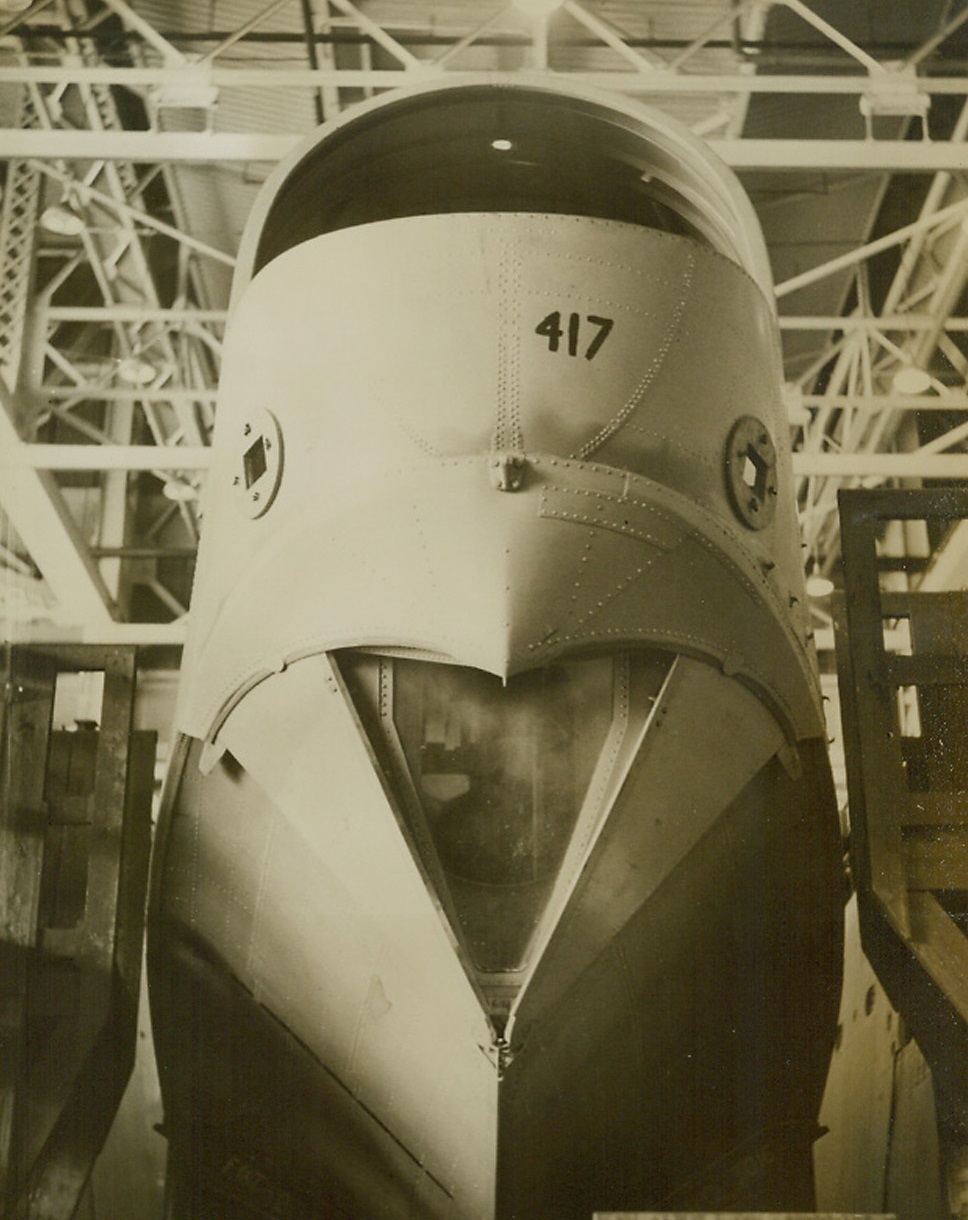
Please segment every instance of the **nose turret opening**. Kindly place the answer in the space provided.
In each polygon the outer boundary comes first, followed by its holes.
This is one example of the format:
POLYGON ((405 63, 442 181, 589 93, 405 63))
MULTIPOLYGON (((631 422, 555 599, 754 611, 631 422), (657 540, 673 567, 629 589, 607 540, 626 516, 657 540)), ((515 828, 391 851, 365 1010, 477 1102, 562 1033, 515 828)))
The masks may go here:
POLYGON ((565 872, 576 869, 604 811, 606 784, 632 719, 639 731, 668 671, 670 658, 659 653, 605 654, 565 659, 506 680, 471 668, 346 650, 339 654, 340 672, 395 801, 402 828, 494 1019, 499 1020, 530 965, 535 936, 565 872))
POLYGON ((749 261, 735 236, 744 227, 732 214, 731 188, 697 142, 666 120, 651 126, 639 115, 571 94, 518 85, 467 85, 406 94, 325 131, 282 181, 265 215, 256 250, 253 272, 300 243, 339 229, 409 216, 463 212, 553 213, 620 221, 695 239, 742 263, 749 261))

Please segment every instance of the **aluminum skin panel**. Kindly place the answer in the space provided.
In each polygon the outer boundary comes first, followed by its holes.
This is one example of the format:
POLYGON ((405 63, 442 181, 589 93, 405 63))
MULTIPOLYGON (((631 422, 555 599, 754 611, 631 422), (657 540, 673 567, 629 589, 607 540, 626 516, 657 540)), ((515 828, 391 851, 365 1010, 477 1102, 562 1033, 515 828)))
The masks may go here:
MULTIPOLYGON (((820 1133, 815 1121, 835 1028, 838 997, 841 910, 836 828, 824 814, 829 785, 822 741, 804 747, 804 776, 795 783, 774 758, 732 800, 651 895, 551 1005, 538 973, 523 997, 501 1090, 497 1215, 538 1220, 577 1219, 598 1210, 744 1211, 814 1211, 810 1147, 820 1133), (541 1155, 526 1152, 536 1131, 541 1155)), ((653 822, 636 800, 620 801, 607 832, 635 851, 636 822, 653 822)), ((547 964, 556 973, 568 939, 564 936, 547 964)), ((585 908, 572 923, 593 924, 597 913, 585 908)))
POLYGON ((175 1133, 191 1113, 196 1182, 219 1182, 231 1214, 233 1172, 265 1179, 266 1199, 286 1181, 307 1215, 466 1216, 579 1216, 592 1206, 661 1205, 678 1190, 689 1203, 809 1206, 813 1120, 836 1015, 839 913, 837 830, 821 741, 803 743, 804 770, 795 780, 778 759, 784 739, 775 720, 744 686, 709 665, 684 657, 675 662, 639 735, 603 790, 603 820, 562 872, 503 1040, 496 1038, 442 913, 401 832, 390 790, 329 659, 309 656, 255 687, 240 701, 219 735, 224 755, 202 776, 197 742, 184 763, 182 789, 161 829, 151 943, 162 1076, 175 1133), (287 1031, 303 1058, 269 1087, 251 1055, 284 1063, 294 1054, 244 1008, 243 998, 287 1031), (251 1144, 268 1111, 295 1114, 287 1140, 251 1144), (240 1095, 261 1099, 244 1125, 236 1118, 240 1095), (174 1016, 171 1006, 188 995, 196 1026, 174 1016), (221 1022, 228 1041, 212 1044, 221 1022))
POLYGON ((580 646, 653 643, 723 663, 761 693, 793 740, 817 732, 820 721, 807 642, 783 418, 775 398, 776 350, 769 307, 754 283, 734 263, 691 240, 615 222, 576 217, 461 214, 385 221, 316 238, 275 259, 254 279, 237 312, 228 342, 187 664, 193 678, 182 703, 181 726, 208 739, 241 692, 298 656, 349 645, 412 649, 507 676, 580 646), (728 438, 738 418, 760 417, 778 450, 775 517, 764 529, 750 530, 733 512, 724 470, 728 438), (264 407, 278 421, 285 457, 270 507, 253 518, 240 511, 239 484, 250 479, 241 454, 264 407), (499 489, 507 462, 520 463, 514 490, 499 489))
POLYGON ((804 772, 794 780, 775 755, 783 739, 774 720, 740 684, 699 661, 677 661, 627 762, 606 790, 607 817, 562 880, 502 1050, 395 819, 391 799, 328 660, 312 656, 260 684, 243 699, 222 730, 227 752, 203 777, 196 742, 184 764, 183 791, 161 829, 152 933, 153 1001, 176 1162, 190 1114, 196 1183, 221 1182, 224 1211, 206 1203, 205 1216, 233 1215, 232 1173, 264 1182, 263 1215, 276 1215, 273 1192, 287 1182, 306 1215, 578 1217, 594 1206, 693 1205, 810 1206, 813 1121, 835 1024, 839 951, 839 854, 822 741, 804 743, 804 772), (256 1014, 274 1014, 276 1034, 256 1014), (253 1141, 267 1121, 275 1135, 253 1141))
MULTIPOLYGON (((491 1031, 395 821, 355 720, 324 656, 293 666, 242 702, 224 729, 229 749, 206 780, 198 774, 198 747, 184 765, 181 796, 174 798, 156 859, 153 940, 162 961, 172 944, 205 945, 205 954, 248 991, 255 1003, 282 1018, 291 1034, 332 1076, 360 1113, 370 1114, 408 1155, 423 1177, 437 1184, 426 1215, 486 1215, 493 1199, 497 1082, 490 1058, 491 1031)), ((161 1023, 171 1025, 171 1013, 161 1011, 161 1023)))
POLYGON ((781 749, 785 741, 775 720, 748 690, 707 664, 680 656, 672 670, 634 747, 633 761, 611 795, 608 817, 569 876, 562 876, 563 890, 518 1006, 513 1010, 512 1035, 554 1006, 704 836, 742 790, 781 749))

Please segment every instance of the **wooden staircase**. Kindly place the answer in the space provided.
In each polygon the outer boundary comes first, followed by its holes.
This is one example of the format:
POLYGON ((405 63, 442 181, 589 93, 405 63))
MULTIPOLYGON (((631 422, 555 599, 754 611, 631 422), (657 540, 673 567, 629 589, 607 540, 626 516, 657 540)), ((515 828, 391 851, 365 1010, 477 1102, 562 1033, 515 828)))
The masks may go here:
POLYGON ((863 947, 891 1001, 906 1022, 931 1066, 941 1124, 949 1146, 968 1143, 968 592, 897 592, 877 551, 889 522, 923 521, 929 537, 940 538, 952 523, 968 517, 968 488, 909 490, 843 491, 840 498, 845 594, 835 611, 838 668, 850 805, 852 871, 857 885, 863 947))

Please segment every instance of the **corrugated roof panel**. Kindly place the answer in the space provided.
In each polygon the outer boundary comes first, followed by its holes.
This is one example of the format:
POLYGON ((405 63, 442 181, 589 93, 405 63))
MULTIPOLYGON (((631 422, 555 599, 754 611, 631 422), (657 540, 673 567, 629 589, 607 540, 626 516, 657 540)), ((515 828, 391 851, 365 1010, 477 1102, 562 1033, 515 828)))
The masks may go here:
POLYGON ((229 132, 266 132, 285 133, 309 130, 316 122, 311 89, 302 87, 291 89, 255 90, 249 89, 223 88, 220 92, 215 114, 215 130, 229 132))
MULTIPOLYGON (((268 8, 268 0, 135 0, 131 8, 162 33, 202 33, 209 30, 232 31, 256 18, 268 8)), ((259 29, 301 31, 303 27, 299 0, 292 0, 291 4, 285 5, 259 25, 259 29)))
MULTIPOLYGON (((617 1, 587 0, 582 7, 592 16, 631 37, 694 38, 723 16, 724 8, 723 0, 676 0, 617 1)), ((414 3, 410 0, 361 0, 359 7, 372 19, 392 29, 408 30, 423 29, 444 34, 469 32, 493 15, 501 14, 500 29, 524 28, 529 20, 507 3, 471 6, 466 3, 414 3)), ((578 23, 569 14, 552 14, 551 23, 552 34, 578 23)))
MULTIPOLYGON (((468 35, 491 18, 497 18, 488 35, 527 33, 530 20, 508 3, 474 6, 464 3, 416 3, 412 0, 357 0, 360 11, 393 34, 411 37, 423 34, 455 39, 468 35)), ((650 0, 646 3, 623 0, 616 2, 586 2, 583 7, 589 16, 628 38, 661 40, 680 44, 700 37, 724 18, 723 0, 650 0)), ((137 0, 134 6, 138 13, 162 32, 196 34, 209 30, 223 33, 240 28, 268 8, 265 0, 210 0, 206 3, 192 3, 188 0, 137 0)), ((298 0, 293 0, 258 25, 260 32, 303 32, 302 8, 298 0)), ((553 14, 550 24, 551 39, 593 38, 586 25, 568 13, 553 14)), ((334 27, 347 28, 354 24, 344 14, 331 14, 334 27)), ((315 0, 314 12, 317 29, 323 29, 324 5, 315 0)), ((730 40, 731 23, 725 22, 716 31, 716 40, 730 40)), ((258 54, 266 54, 270 44, 245 41, 235 47, 258 47, 258 54)))

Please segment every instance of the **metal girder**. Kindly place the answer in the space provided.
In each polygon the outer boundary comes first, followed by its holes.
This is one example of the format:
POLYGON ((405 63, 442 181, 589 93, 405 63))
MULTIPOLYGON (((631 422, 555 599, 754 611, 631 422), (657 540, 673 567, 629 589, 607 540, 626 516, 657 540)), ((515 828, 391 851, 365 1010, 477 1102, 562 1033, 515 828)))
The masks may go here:
POLYGON ((183 64, 187 62, 187 56, 168 40, 162 37, 154 27, 122 0, 103 0, 107 7, 119 16, 126 27, 139 33, 148 45, 160 53, 167 63, 183 64))
MULTIPOLYGON (((58 159, 182 163, 249 162, 276 162, 288 155, 304 133, 115 131, 107 132, 76 130, 24 130, 0 128, 0 158, 58 159)), ((756 139, 709 139, 710 146, 732 168, 748 171, 803 172, 968 172, 968 146, 939 141, 756 139)))
POLYGON ((35 623, 12 624, 4 634, 10 644, 57 644, 68 643, 86 645, 125 646, 180 646, 184 643, 187 623, 183 618, 169 623, 112 622, 100 624, 78 622, 69 624, 35 623))
MULTIPOLYGON (((141 470, 172 471, 205 470, 210 466, 211 452, 210 448, 194 446, 23 444, 18 447, 15 461, 6 464, 34 470, 141 470)), ((799 476, 825 475, 889 478, 968 478, 968 454, 915 451, 908 453, 794 453, 793 458, 794 473, 799 476)))
POLYGON ((873 74, 886 72, 885 67, 830 23, 817 14, 801 0, 779 0, 779 2, 799 16, 808 24, 812 26, 862 66, 866 68, 873 74))
POLYGON ((387 51, 406 68, 416 67, 419 63, 418 59, 395 39, 390 36, 378 23, 373 21, 349 0, 330 0, 331 5, 349 15, 360 30, 367 34, 387 51))
POLYGON ((916 450, 908 453, 841 452, 837 453, 794 453, 793 458, 794 473, 800 477, 813 476, 869 479, 953 479, 968 480, 968 453, 935 454, 923 454, 916 450))
MULTIPOLYGON (((159 307, 160 303, 148 253, 143 242, 141 228, 147 221, 152 229, 159 227, 144 209, 132 205, 140 196, 140 183, 130 160, 98 159, 80 183, 75 159, 53 174, 83 210, 86 223, 79 236, 106 305, 159 307), (94 188, 99 180, 102 189, 94 188)), ((129 324, 115 322, 112 331, 119 357, 138 357, 146 349, 161 358, 170 369, 176 365, 176 357, 166 331, 140 319, 129 324)), ((90 136, 107 136, 122 130, 113 94, 104 86, 83 86, 79 93, 90 136)), ((61 111, 60 99, 52 108, 48 98, 38 98, 38 108, 47 130, 57 129, 61 111)), ((146 405, 145 415, 157 443, 165 443, 169 439, 160 415, 146 405)), ((132 423, 119 425, 124 406, 113 412, 109 430, 117 441, 125 442, 132 423)), ((179 427, 191 432, 197 428, 193 414, 178 405, 173 405, 179 427)), ((85 60, 90 58, 90 49, 82 38, 69 41, 85 60)), ((48 291, 40 297, 37 312, 41 314, 51 295, 48 291)), ((167 235, 178 239, 180 235, 172 226, 162 226, 167 235)), ((124 504, 123 493, 116 498, 124 504)))
MULTIPOLYGON (((569 0, 565 0, 564 9, 603 42, 632 64, 636 70, 650 72, 663 66, 658 57, 651 57, 628 45, 615 30, 578 4, 569 0)), ((544 35, 544 42, 547 43, 547 27, 545 24, 544 35)))
MULTIPOLYGON (((949 316, 957 307, 968 276, 968 194, 961 178, 945 170, 934 175, 916 220, 782 282, 776 290, 779 299, 843 272, 851 276, 856 304, 851 314, 830 327, 827 341, 790 395, 792 421, 802 426, 801 460, 810 455, 812 465, 802 467, 801 509, 807 546, 816 566, 828 572, 835 570, 840 546, 836 507, 837 481, 868 478, 855 464, 858 453, 877 458, 885 479, 931 478, 924 464, 935 452, 963 448, 967 427, 951 428, 926 444, 919 443, 919 413, 968 411, 963 385, 968 366, 962 322, 949 316), (881 317, 873 312, 869 282, 871 259, 893 250, 896 268, 889 284, 880 288, 881 317), (930 393, 902 394, 898 373, 917 370, 930 393), (955 389, 949 383, 951 370, 962 379, 955 389), (935 354, 940 349, 948 366, 937 366, 935 354)), ((962 479, 961 452, 948 452, 935 477, 962 479)), ((967 148, 968 109, 966 105, 954 125, 949 147, 967 148)), ((786 320, 785 330, 797 329, 797 321, 786 320)))
POLYGON ((210 463, 210 448, 185 445, 133 445, 115 444, 89 445, 21 443, 9 457, 0 459, 0 463, 8 469, 62 470, 206 470, 210 463))
MULTIPOLYGON (((342 15, 340 21, 364 39, 382 48, 405 72, 431 71, 452 60, 456 52, 475 45, 485 34, 498 26, 513 36, 518 44, 531 47, 532 68, 548 68, 548 50, 553 43, 552 8, 528 10, 516 3, 498 4, 484 22, 467 30, 459 23, 440 26, 431 21, 429 42, 417 55, 392 31, 399 17, 386 7, 368 6, 366 11, 349 0, 329 0, 342 15), (453 30, 453 44, 441 54, 435 50, 441 28, 453 30)), ((767 9, 759 0, 741 0, 716 12, 706 28, 669 59, 659 48, 603 19, 578 0, 566 0, 561 9, 571 22, 633 69, 620 74, 628 78, 678 75, 678 69, 687 62, 691 69, 720 65, 723 57, 716 55, 712 40, 725 26, 732 29, 735 46, 758 41, 767 9)), ((915 68, 933 54, 966 19, 963 13, 951 19, 902 63, 880 61, 802 0, 778 0, 820 35, 830 49, 865 70, 858 92, 881 96, 910 88, 915 68)), ((230 34, 212 32, 220 41, 202 56, 187 56, 177 44, 177 32, 162 32, 139 15, 126 0, 100 0, 107 10, 120 16, 130 35, 135 59, 160 55, 166 66, 186 67, 212 63, 226 50, 288 5, 290 0, 271 0, 255 15, 230 34)), ((50 0, 42 0, 5 25, 10 30, 44 8, 50 0)), ((365 88, 390 87, 367 69, 365 88)), ((340 84, 355 85, 362 83, 343 75, 340 84)), ((609 72, 607 86, 614 89, 616 72, 609 72)), ((731 91, 716 84, 716 93, 731 91)), ((419 32, 411 44, 420 46, 419 32)), ((739 86, 747 96, 751 90, 739 86)))
MULTIPOLYGON (((217 399, 217 390, 152 388, 121 387, 109 387, 92 383, 79 382, 67 385, 50 385, 46 383, 39 388, 39 394, 49 405, 61 401, 70 405, 84 399, 106 402, 166 403, 173 405, 185 405, 197 403, 213 404, 217 399)), ((102 435, 95 437, 91 431, 81 428, 95 439, 103 439, 102 435)))
POLYGON ((874 413, 887 410, 916 412, 929 411, 968 411, 968 394, 961 393, 944 396, 908 395, 893 393, 858 393, 854 394, 804 394, 797 402, 804 408, 832 408, 874 413))
MULTIPOLYGON (((25 161, 14 159, 7 166, 0 220, 0 265, 4 269, 0 288, 0 370, 10 386, 15 385, 23 345, 35 255, 35 234, 34 229, 42 185, 38 170, 25 161)), ((23 129, 32 127, 37 117, 30 91, 24 91, 20 101, 20 122, 23 129)))
MULTIPOLYGON (((124 548, 140 528, 127 465, 100 461, 87 467, 100 475, 84 500, 85 512, 96 511, 100 523, 80 529, 71 521, 68 504, 47 470, 31 470, 22 446, 50 423, 54 437, 66 427, 97 443, 102 455, 130 441, 142 415, 158 447, 180 442, 201 443, 211 422, 214 399, 211 370, 219 355, 224 311, 210 311, 197 319, 193 308, 192 261, 200 257, 232 266, 233 258, 152 214, 144 186, 158 175, 158 168, 146 172, 126 158, 80 162, 72 146, 62 158, 24 162, 50 182, 47 203, 57 200, 84 225, 60 250, 45 240, 48 269, 52 256, 61 266, 39 278, 43 288, 30 305, 31 336, 20 378, 26 408, 20 421, 19 442, 2 455, 9 474, 8 517, 16 526, 23 482, 46 486, 62 514, 36 534, 20 528, 20 539, 53 586, 61 582, 75 595, 86 587, 70 576, 52 576, 51 569, 70 548, 89 561, 99 588, 105 585, 113 613, 123 616, 132 585, 145 585, 170 615, 184 613, 184 564, 175 571, 178 596, 159 580, 154 560, 123 564, 124 548), (160 304, 173 299, 171 277, 160 290, 154 278, 159 264, 146 243, 159 237, 178 242, 178 268, 173 309, 160 304), (71 276, 78 272, 95 282, 101 303, 75 313, 67 306, 51 306, 51 300, 71 300, 71 276), (94 536, 123 554, 93 556, 84 541, 94 536), (35 552, 46 540, 48 561, 35 552)), ((94 139, 110 139, 122 130, 115 97, 107 86, 85 83, 75 88, 27 89, 46 131, 70 131, 78 122, 94 139)), ((92 63, 92 40, 70 31, 64 46, 76 62, 92 63)), ((191 538, 198 538, 195 506, 182 500, 171 506, 191 538)), ((71 605, 62 613, 80 622, 94 621, 84 606, 71 605)), ((7 630, 16 629, 17 603, 7 598, 7 630)), ((139 506, 162 489, 149 481, 147 493, 137 492, 139 506)))
MULTIPOLYGON (((232 267, 235 263, 234 256, 216 248, 171 225, 165 223, 143 209, 134 207, 127 199, 98 190, 89 183, 79 187, 71 174, 46 163, 40 158, 35 158, 32 163, 34 169, 56 180, 68 191, 75 190, 81 202, 88 204, 94 202, 106 205, 115 215, 119 225, 125 223, 139 225, 173 238, 181 244, 203 255, 232 267)), ((105 129, 85 133, 91 136, 106 137, 105 129)))
MULTIPOLYGON (((87 66, 71 63, 0 65, 0 84, 105 84, 133 88, 155 87, 200 89, 233 86, 254 90, 329 87, 389 89, 440 79, 441 69, 434 61, 419 61, 416 67, 385 69, 224 66, 195 60, 184 65, 87 66)), ((968 78, 961 76, 933 76, 911 77, 886 70, 874 84, 870 74, 792 73, 754 75, 741 72, 681 72, 657 67, 632 71, 602 71, 574 70, 553 73, 574 82, 618 93, 646 94, 656 97, 667 95, 851 95, 859 97, 885 91, 884 77, 899 88, 913 80, 916 93, 932 96, 968 96, 968 78)), ((494 78, 492 70, 462 70, 461 77, 482 83, 494 78)))
MULTIPOLYGON (((45 312, 47 318, 52 321, 74 321, 78 322, 107 321, 129 322, 140 321, 158 321, 174 324, 188 322, 225 324, 228 315, 225 309, 204 309, 188 307, 162 307, 134 306, 117 303, 103 306, 72 305, 68 306, 48 306, 45 312)), ((968 330, 968 319, 964 319, 965 327, 968 330)))
MULTIPOLYGON (((854 314, 849 316, 829 315, 781 315, 778 321, 781 331, 809 330, 850 332, 863 329, 867 330, 912 332, 929 330, 937 325, 937 319, 932 315, 925 313, 867 314, 866 315, 854 314)), ((968 332, 968 318, 951 316, 943 319, 944 330, 968 332)))

